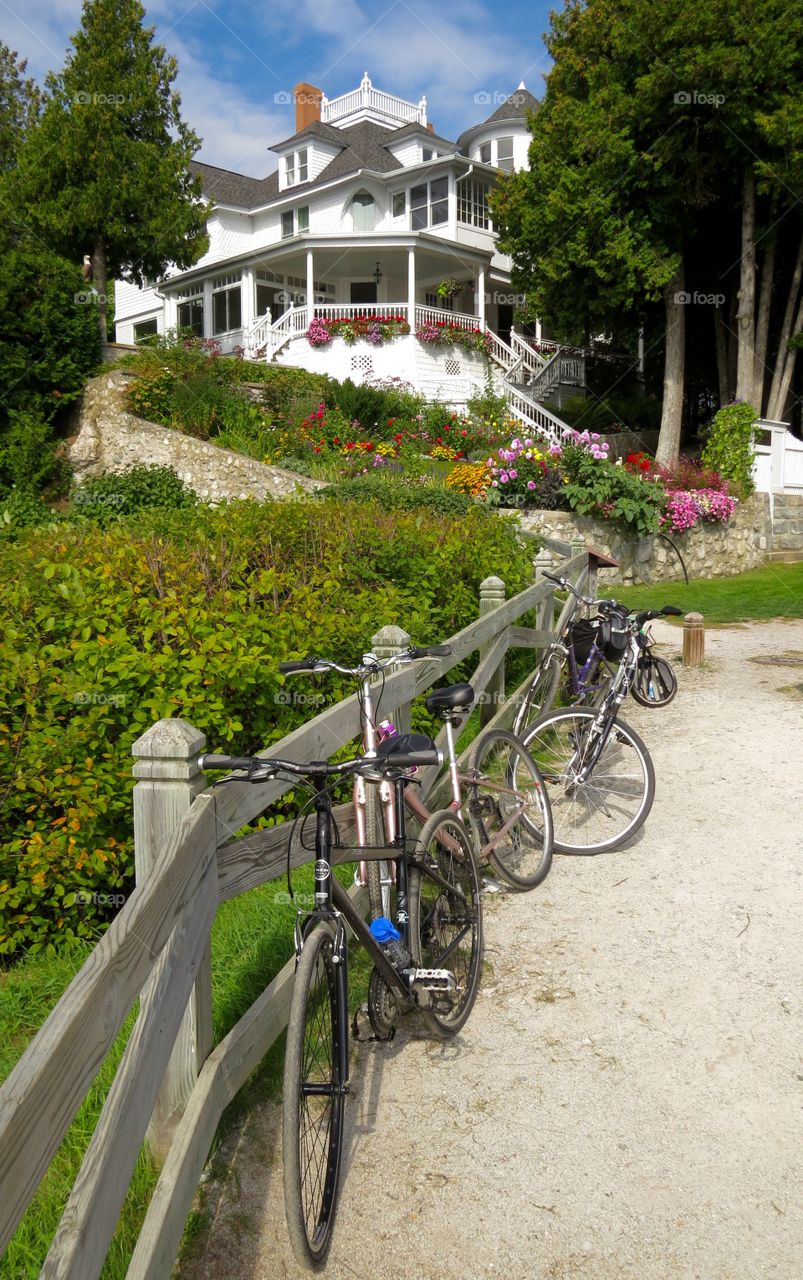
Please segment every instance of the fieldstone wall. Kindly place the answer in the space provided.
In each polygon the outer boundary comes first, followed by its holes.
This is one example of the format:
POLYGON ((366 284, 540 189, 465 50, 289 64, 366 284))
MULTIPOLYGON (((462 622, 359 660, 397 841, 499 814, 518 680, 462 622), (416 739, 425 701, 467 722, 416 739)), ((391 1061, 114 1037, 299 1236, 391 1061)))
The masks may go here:
POLYGON ((295 494, 299 488, 308 491, 324 487, 324 482, 303 477, 137 417, 126 410, 125 389, 130 376, 119 370, 112 370, 93 379, 87 384, 76 414, 76 433, 68 443, 66 455, 78 484, 87 478, 109 472, 120 472, 135 464, 170 466, 202 499, 213 504, 226 499, 283 497, 295 494))
MULTIPOLYGON (((522 528, 568 542, 579 540, 619 562, 619 569, 601 570, 602 581, 626 583, 642 581, 668 581, 682 579, 683 573, 675 552, 664 540, 656 536, 636 540, 621 533, 605 521, 572 513, 548 511, 529 511, 520 515, 522 528)), ((685 532, 669 535, 680 551, 690 578, 708 578, 733 575, 758 566, 767 559, 771 536, 768 494, 757 494, 738 506, 729 523, 700 524, 685 532)))

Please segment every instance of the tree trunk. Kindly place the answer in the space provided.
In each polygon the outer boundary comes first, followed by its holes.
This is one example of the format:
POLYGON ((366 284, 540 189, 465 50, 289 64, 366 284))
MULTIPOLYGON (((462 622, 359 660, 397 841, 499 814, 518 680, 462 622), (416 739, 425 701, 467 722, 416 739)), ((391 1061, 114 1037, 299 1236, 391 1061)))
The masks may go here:
MULTIPOLYGON (((776 244, 776 232, 770 231, 762 265, 755 339, 754 384, 754 397, 752 402, 759 416, 762 416, 764 403, 764 389, 766 381, 767 367, 766 363, 772 292, 774 279, 776 244)), ((774 215, 775 206, 774 200, 770 210, 771 221, 774 215)))
MULTIPOLYGON (((780 397, 781 385, 784 374, 787 356, 791 354, 788 350, 788 343, 792 335, 792 324, 795 306, 803 272, 803 234, 801 234, 796 261, 791 280, 775 359, 773 377, 767 405, 767 416, 771 419, 781 420, 776 413, 777 403, 780 397)), ((785 406, 785 394, 780 407, 780 413, 785 406)))
POLYGON ((731 385, 729 375, 727 331, 722 308, 718 306, 714 310, 715 336, 720 408, 728 404, 731 398, 731 385))
POLYGON ((92 258, 93 276, 93 283, 98 295, 98 319, 101 343, 107 343, 107 277, 105 243, 100 236, 96 242, 92 258))
MULTIPOLYGON (((787 349, 783 370, 776 397, 769 402, 768 409, 768 416, 770 420, 782 422, 794 371, 798 349, 787 349)), ((801 297, 794 328, 795 333, 799 332, 803 324, 803 297, 801 297)))
POLYGON ((755 367, 755 179, 752 166, 745 170, 743 189, 741 257, 739 304, 737 318, 738 344, 736 398, 753 404, 755 367))
POLYGON ((731 293, 727 331, 728 402, 735 397, 738 341, 736 328, 737 324, 736 318, 738 307, 737 295, 738 291, 731 293))
POLYGON ((666 312, 665 358, 662 415, 656 461, 663 465, 671 465, 676 462, 679 454, 683 404, 685 343, 685 320, 684 265, 682 259, 674 278, 666 287, 664 296, 666 312))

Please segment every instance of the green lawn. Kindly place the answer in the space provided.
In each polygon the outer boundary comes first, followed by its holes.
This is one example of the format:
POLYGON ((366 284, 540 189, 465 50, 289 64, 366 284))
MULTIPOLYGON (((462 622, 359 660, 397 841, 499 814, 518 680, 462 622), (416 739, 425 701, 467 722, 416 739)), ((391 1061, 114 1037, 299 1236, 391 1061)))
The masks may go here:
POLYGON ((600 586, 600 592, 611 595, 635 609, 676 605, 686 613, 694 611, 702 613, 707 624, 724 624, 750 620, 803 617, 803 562, 794 564, 774 564, 732 577, 712 579, 693 579, 688 585, 683 582, 659 583, 634 587, 600 586))

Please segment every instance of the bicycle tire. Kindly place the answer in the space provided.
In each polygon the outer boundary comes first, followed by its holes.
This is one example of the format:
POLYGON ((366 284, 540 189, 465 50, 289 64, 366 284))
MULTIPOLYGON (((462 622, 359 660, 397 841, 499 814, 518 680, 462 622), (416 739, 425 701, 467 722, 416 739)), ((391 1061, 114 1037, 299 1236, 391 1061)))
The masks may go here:
POLYGON ((526 733, 523 740, 545 780, 553 816, 555 851, 574 854, 596 854, 617 848, 638 831, 650 813, 655 793, 655 773, 649 753, 640 737, 623 721, 616 719, 606 743, 586 782, 578 784, 575 779, 577 765, 587 744, 588 731, 598 713, 585 707, 554 710, 537 719, 526 733))
POLYGON ((678 684, 676 675, 669 662, 646 651, 639 655, 639 662, 634 681, 630 691, 635 701, 640 705, 647 707, 658 707, 668 705, 676 695, 678 684))
POLYGON ((429 1028, 440 1037, 454 1036, 466 1022, 477 996, 482 966, 483 940, 481 885, 470 833, 455 811, 444 809, 434 813, 425 824, 417 843, 417 859, 423 866, 410 866, 409 885, 410 944, 416 967, 449 969, 455 976, 456 993, 447 998, 436 997, 422 1013, 429 1028))
POLYGON ((482 860, 482 849, 487 848, 488 861, 503 881, 513 889, 521 891, 533 888, 542 882, 551 867, 554 837, 551 810, 543 779, 530 754, 515 735, 499 728, 479 735, 469 759, 469 772, 477 779, 467 784, 470 792, 467 807, 472 827, 475 833, 478 859, 482 860), (495 833, 512 821, 507 834, 494 844, 495 833))
MULTIPOLYGON (((371 860, 366 863, 369 904, 369 922, 381 917, 391 918, 390 863, 385 859, 377 861, 371 860)), ((384 829, 382 819, 379 786, 368 784, 365 791, 365 813, 366 845, 375 847, 384 843, 384 829)))
POLYGON ((329 925, 317 925, 306 938, 296 972, 288 1024, 284 1076, 283 1135, 284 1192, 287 1227, 293 1251, 300 1266, 317 1271, 324 1266, 331 1242, 338 1199, 345 1099, 339 1064, 341 1037, 348 1037, 348 1027, 340 1025, 337 966, 333 962, 334 933, 329 925), (329 1096, 304 1093, 307 1085, 328 1087, 329 1096))
POLYGON ((513 733, 518 736, 522 734, 525 728, 539 715, 552 708, 558 689, 563 663, 556 653, 551 653, 546 662, 542 662, 536 670, 529 685, 524 694, 513 723, 513 733))

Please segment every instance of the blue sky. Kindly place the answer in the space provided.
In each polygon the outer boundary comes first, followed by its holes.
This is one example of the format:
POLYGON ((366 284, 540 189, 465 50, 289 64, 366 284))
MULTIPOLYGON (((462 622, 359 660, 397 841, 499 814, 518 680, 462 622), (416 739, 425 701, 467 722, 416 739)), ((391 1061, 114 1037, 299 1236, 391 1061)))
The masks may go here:
MULTIPOLYGON (((487 0, 463 0, 453 11, 419 0, 392 0, 371 4, 366 0, 242 0, 237 5, 219 0, 154 0, 146 6, 146 22, 156 27, 157 38, 178 59, 184 118, 204 139, 198 159, 259 177, 274 169, 276 159, 266 148, 294 132, 294 109, 286 100, 294 84, 306 79, 332 98, 357 86, 366 69, 375 86, 416 102, 426 94, 429 118, 442 135, 454 139, 463 129, 487 116, 522 80, 539 99, 549 62, 541 36, 549 26, 549 3, 509 0, 502 11, 487 0)), ((80 25, 81 0, 0 0, 0 38, 29 62, 29 73, 41 82, 48 70, 60 70, 71 36, 80 25)))

